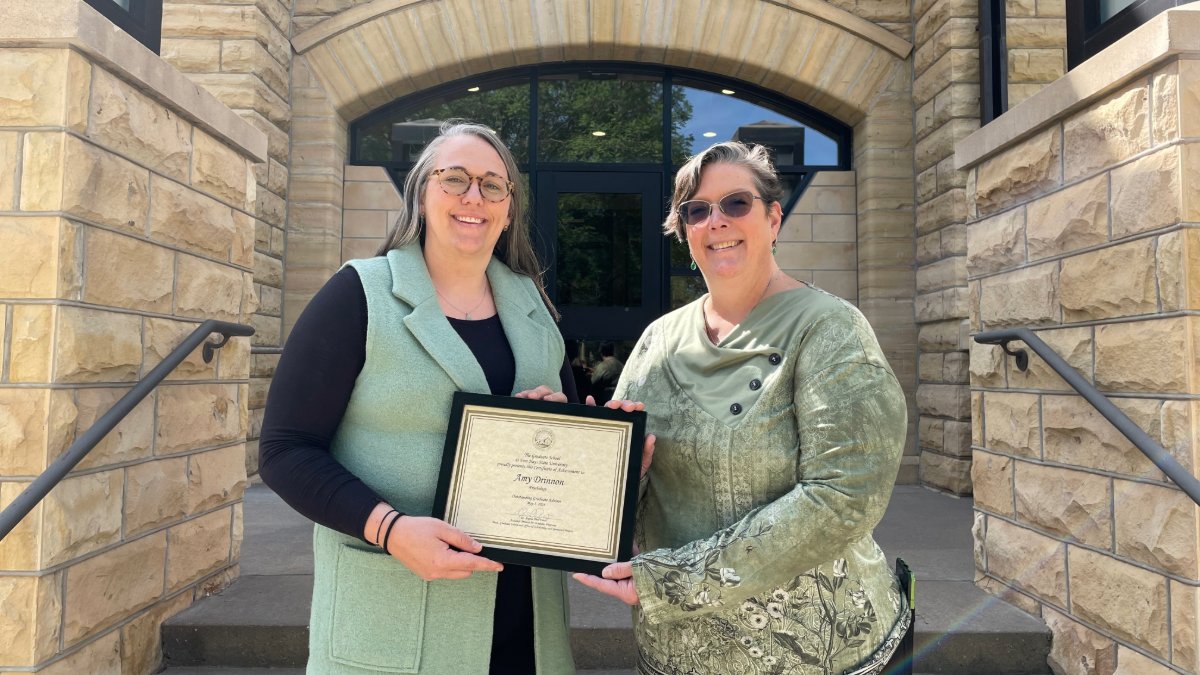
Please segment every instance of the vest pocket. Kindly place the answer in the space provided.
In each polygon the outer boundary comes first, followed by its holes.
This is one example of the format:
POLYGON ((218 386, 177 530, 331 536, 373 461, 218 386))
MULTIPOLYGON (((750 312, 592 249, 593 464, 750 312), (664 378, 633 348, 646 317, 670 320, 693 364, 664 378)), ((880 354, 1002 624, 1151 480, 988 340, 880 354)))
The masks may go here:
POLYGON ((330 657, 335 662, 354 667, 384 672, 415 673, 419 672, 428 584, 386 554, 364 550, 353 546, 341 545, 338 549, 330 622, 330 657))

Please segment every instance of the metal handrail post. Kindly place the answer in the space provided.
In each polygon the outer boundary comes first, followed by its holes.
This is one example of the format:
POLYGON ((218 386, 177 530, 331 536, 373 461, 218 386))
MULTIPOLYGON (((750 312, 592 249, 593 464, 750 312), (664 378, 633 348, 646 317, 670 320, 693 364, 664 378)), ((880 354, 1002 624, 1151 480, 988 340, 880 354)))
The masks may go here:
MULTIPOLYGON (((0 513, 0 541, 4 538, 62 479, 174 369, 211 334, 218 333, 224 336, 220 346, 231 336, 248 336, 254 334, 254 328, 245 325, 215 320, 206 320, 143 378, 91 427, 78 437, 63 454, 53 462, 0 513)), ((219 348, 218 343, 208 343, 205 350, 205 362, 211 361, 211 348, 219 348)))

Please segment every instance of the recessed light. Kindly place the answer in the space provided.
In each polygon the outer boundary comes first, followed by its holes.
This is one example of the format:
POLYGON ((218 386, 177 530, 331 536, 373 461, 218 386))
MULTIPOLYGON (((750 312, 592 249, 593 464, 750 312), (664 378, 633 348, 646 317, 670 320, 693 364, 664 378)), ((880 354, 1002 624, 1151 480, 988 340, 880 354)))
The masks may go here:
POLYGON ((602 137, 606 136, 606 132, 597 130, 592 132, 592 135, 598 137, 602 137))
POLYGON ((730 89, 723 89, 722 88, 721 93, 727 95, 731 95, 735 93, 735 91, 730 89))
POLYGON ((702 136, 707 138, 711 138, 716 136, 716 133, 711 131, 703 132, 702 136))
POLYGON ((468 92, 476 92, 480 91, 480 87, 479 86, 475 86, 467 89, 468 92))

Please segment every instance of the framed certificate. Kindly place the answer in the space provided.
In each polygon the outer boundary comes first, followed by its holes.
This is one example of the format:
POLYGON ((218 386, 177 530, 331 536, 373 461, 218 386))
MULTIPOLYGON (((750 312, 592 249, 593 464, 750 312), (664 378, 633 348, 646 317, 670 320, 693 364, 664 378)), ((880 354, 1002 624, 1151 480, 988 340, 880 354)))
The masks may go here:
POLYGON ((605 565, 630 558, 646 414, 598 407, 458 392, 453 399, 433 513, 483 543, 482 556, 502 562, 599 574, 605 565))

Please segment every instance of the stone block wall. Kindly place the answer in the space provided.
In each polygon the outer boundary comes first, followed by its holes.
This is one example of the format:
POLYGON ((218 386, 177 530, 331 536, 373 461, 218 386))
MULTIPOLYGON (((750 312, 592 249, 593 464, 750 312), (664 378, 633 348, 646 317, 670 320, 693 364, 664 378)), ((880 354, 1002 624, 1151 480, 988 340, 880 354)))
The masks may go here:
MULTIPOLYGON (((1013 326, 1035 327, 1037 334, 1193 473, 1200 437, 1200 126, 1200 52, 1171 53, 1170 40, 1200 31, 1200 11, 1174 11, 1181 27, 1142 26, 1165 35, 1160 50, 1136 32, 1031 98, 1026 104, 1044 113, 1043 122, 1000 118, 968 142, 970 222, 967 227, 967 271, 970 282, 970 330, 977 331, 1013 326)), ((977 583, 1045 620, 1054 635, 1050 664, 1056 673, 1081 674, 1200 672, 1200 566, 1197 506, 1036 355, 1025 373, 997 348, 971 344, 970 360, 973 464, 977 583)))
MULTIPOLYGON (((45 31, 63 30, 61 41, 26 36, 14 47, 0 31, 0 278, 0 505, 5 506, 205 318, 246 323, 254 310, 253 267, 255 181, 251 153, 228 138, 255 138, 255 131, 217 113, 217 102, 180 86, 183 78, 123 34, 92 49, 87 40, 104 19, 80 2, 73 27, 45 18, 45 31), (151 92, 146 79, 159 82, 163 90, 151 92)), ((32 672, 151 673, 159 666, 159 626, 164 619, 229 582, 236 573, 241 537, 250 344, 236 337, 207 365, 196 352, 144 401, 0 544, 0 665, 32 672)), ((19 16, 45 16, 45 7, 19 3, 10 8, 19 16)))
POLYGON ((252 339, 257 352, 252 358, 247 472, 257 473, 257 442, 264 412, 266 395, 282 343, 283 278, 286 212, 290 171, 289 131, 291 126, 290 73, 293 51, 290 43, 292 0, 165 0, 163 8, 161 56, 268 137, 268 159, 253 166, 257 194, 250 210, 254 218, 254 287, 258 307, 249 321, 257 331, 252 339))
POLYGON ((957 494, 971 494, 969 429, 971 417, 968 394, 966 236, 968 215, 967 174, 954 166, 953 145, 979 128, 979 75, 978 2, 974 0, 917 0, 914 6, 915 43, 913 96, 916 140, 916 261, 915 314, 919 327, 917 406, 921 483, 957 494))

